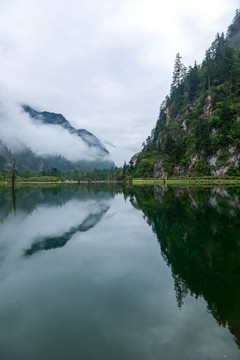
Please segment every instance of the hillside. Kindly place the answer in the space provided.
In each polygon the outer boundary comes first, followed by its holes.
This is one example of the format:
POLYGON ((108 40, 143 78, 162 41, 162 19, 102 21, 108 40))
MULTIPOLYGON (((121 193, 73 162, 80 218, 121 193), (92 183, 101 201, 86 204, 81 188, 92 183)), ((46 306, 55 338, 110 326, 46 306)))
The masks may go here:
POLYGON ((160 178, 172 176, 191 175, 240 175, 240 49, 240 13, 238 9, 232 23, 229 27, 226 35, 218 33, 210 48, 206 52, 205 57, 201 65, 194 64, 187 69, 182 62, 180 54, 177 54, 174 66, 173 79, 170 93, 161 104, 159 116, 154 129, 144 144, 141 152, 133 156, 125 170, 132 177, 155 177, 160 178))

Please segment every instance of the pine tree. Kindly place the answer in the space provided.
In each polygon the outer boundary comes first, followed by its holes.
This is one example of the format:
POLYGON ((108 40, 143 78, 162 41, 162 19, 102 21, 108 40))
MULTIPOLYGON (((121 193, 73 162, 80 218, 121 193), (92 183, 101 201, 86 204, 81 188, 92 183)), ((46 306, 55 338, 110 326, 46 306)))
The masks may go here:
POLYGON ((173 78, 171 86, 171 96, 173 93, 179 86, 185 78, 186 76, 186 68, 183 64, 181 60, 182 60, 182 58, 179 53, 177 53, 174 64, 173 78))
POLYGON ((237 48, 240 48, 240 9, 237 9, 232 24, 228 27, 227 34, 227 38, 231 46, 233 46, 237 48))
POLYGON ((198 90, 199 82, 198 69, 198 65, 197 67, 196 60, 194 66, 194 67, 189 66, 189 100, 192 101, 193 101, 198 90))

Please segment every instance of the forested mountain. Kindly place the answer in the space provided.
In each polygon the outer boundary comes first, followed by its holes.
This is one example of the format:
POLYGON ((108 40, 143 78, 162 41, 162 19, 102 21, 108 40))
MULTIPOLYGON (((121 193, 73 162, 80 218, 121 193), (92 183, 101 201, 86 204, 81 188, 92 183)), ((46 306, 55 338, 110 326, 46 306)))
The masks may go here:
POLYGON ((83 159, 76 161, 70 161, 60 154, 58 155, 51 155, 41 156, 36 154, 28 147, 23 148, 23 150, 19 152, 13 152, 0 140, 0 170, 7 170, 13 167, 12 166, 13 162, 15 162, 18 171, 22 171, 29 170, 37 172, 41 171, 44 169, 49 169, 56 168, 62 171, 72 170, 87 171, 95 169, 108 169, 115 165, 110 158, 110 155, 108 151, 97 137, 85 129, 76 129, 67 121, 63 115, 47 112, 39 112, 27 105, 22 106, 24 112, 28 113, 32 120, 37 123, 41 123, 47 125, 52 125, 62 128, 71 134, 76 135, 80 138, 79 140, 86 144, 89 149, 89 154, 93 153, 92 160, 83 159))
POLYGON ((141 152, 133 156, 125 170, 128 174, 134 177, 164 177, 194 174, 209 175, 240 175, 240 10, 237 10, 232 23, 228 29, 226 35, 218 33, 213 43, 206 52, 205 57, 201 65, 194 64, 187 69, 182 62, 181 55, 177 54, 174 66, 173 78, 170 93, 161 104, 159 116, 154 129, 144 144, 141 152))

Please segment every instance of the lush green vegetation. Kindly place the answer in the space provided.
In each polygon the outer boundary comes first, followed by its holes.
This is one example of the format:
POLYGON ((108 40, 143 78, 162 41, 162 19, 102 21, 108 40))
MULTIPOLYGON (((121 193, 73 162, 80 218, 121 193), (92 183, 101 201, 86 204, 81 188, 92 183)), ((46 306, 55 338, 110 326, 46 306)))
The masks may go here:
MULTIPOLYGON (((124 180, 123 168, 113 168, 100 170, 95 168, 94 170, 90 171, 86 171, 80 172, 77 170, 69 170, 64 172, 56 168, 50 169, 52 170, 44 169, 40 172, 35 172, 30 170, 20 171, 16 171, 16 182, 57 182, 76 181, 80 182, 103 181, 117 181, 124 180)), ((12 182, 12 169, 7 170, 2 170, 0 173, 0 182, 12 182)))
MULTIPOLYGON (((192 176, 172 177, 164 180, 153 178, 153 176, 149 176, 149 168, 147 165, 143 165, 141 172, 136 172, 139 177, 132 177, 131 174, 130 166, 125 163, 123 167, 117 167, 103 170, 95 169, 93 171, 81 172, 74 170, 63 172, 56 168, 52 168, 51 170, 44 170, 39 173, 28 170, 19 172, 14 169, 14 180, 18 183, 24 182, 25 183, 57 183, 76 182, 80 183, 99 182, 127 182, 135 185, 144 184, 176 184, 180 185, 193 184, 233 184, 237 185, 240 184, 240 180, 238 176, 226 176, 222 177, 216 176, 192 176)), ((13 170, 6 170, 0 171, 0 183, 12 183, 13 175, 13 170)), ((144 158, 142 163, 145 163, 144 158)))
POLYGON ((182 62, 181 55, 177 54, 174 66, 173 79, 170 94, 161 104, 159 116, 154 129, 143 145, 142 151, 134 156, 128 167, 128 174, 134 178, 154 176, 154 166, 157 159, 161 159, 161 165, 168 176, 175 175, 189 174, 211 175, 213 170, 226 166, 228 176, 240 176, 239 160, 233 158, 229 161, 230 156, 238 155, 240 150, 240 39, 240 11, 236 11, 235 17, 226 34, 217 34, 215 40, 206 52, 205 58, 201 65, 194 64, 187 69, 182 62), (215 162, 211 163, 210 158, 216 156, 215 162))

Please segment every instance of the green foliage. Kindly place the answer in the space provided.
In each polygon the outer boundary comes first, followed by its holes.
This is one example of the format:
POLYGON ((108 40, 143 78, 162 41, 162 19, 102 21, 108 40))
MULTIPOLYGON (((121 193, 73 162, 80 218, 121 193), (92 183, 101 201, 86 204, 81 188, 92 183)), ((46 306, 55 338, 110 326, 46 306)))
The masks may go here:
POLYGON ((238 168, 229 167, 227 172, 229 176, 240 176, 240 167, 238 168))
MULTIPOLYGON (((22 182, 59 182, 72 181, 77 182, 108 181, 120 181, 124 180, 128 178, 130 174, 129 172, 130 166, 126 165, 125 172, 123 172, 123 168, 113 167, 109 169, 104 169, 100 170, 96 168, 94 170, 86 172, 79 172, 74 170, 63 172, 56 168, 54 168, 51 170, 47 170, 43 169, 40 173, 34 172, 29 171, 31 170, 20 172, 18 175, 17 180, 22 182)), ((0 174, 0 181, 10 181, 11 177, 11 171, 2 171, 0 174)))
POLYGON ((170 175, 172 174, 173 170, 174 163, 172 161, 172 157, 170 156, 163 155, 162 158, 162 163, 166 172, 170 175))
POLYGON ((190 156, 189 154, 185 154, 181 157, 180 162, 180 164, 183 166, 187 166, 189 164, 190 160, 190 156))
POLYGON ((221 124, 221 120, 219 115, 213 115, 208 119, 208 123, 210 127, 219 127, 221 124))
POLYGON ((228 39, 230 44, 235 47, 238 48, 240 48, 240 41, 239 37, 240 27, 240 10, 238 9, 237 8, 232 24, 228 27, 227 36, 228 39))
POLYGON ((138 177, 137 178, 141 177, 145 178, 149 178, 153 177, 153 171, 155 163, 155 158, 150 158, 152 159, 143 159, 139 161, 136 171, 134 173, 134 177, 138 177))
POLYGON ((75 180, 75 172, 72 170, 70 173, 70 178, 71 180, 75 180))
POLYGON ((201 151, 205 151, 208 155, 209 149, 209 141, 210 143, 209 134, 209 129, 207 120, 203 119, 197 119, 195 125, 195 147, 198 152, 201 151))
POLYGON ((196 163, 196 169, 199 174, 204 175, 209 175, 210 171, 210 168, 208 164, 206 164, 206 162, 202 160, 197 160, 196 163))
POLYGON ((176 91, 179 90, 181 83, 183 82, 186 75, 186 68, 182 62, 181 60, 182 58, 178 52, 175 59, 174 67, 172 84, 171 85, 171 95, 173 96, 176 91))
POLYGON ((189 87, 189 100, 192 101, 194 100, 198 92, 199 88, 200 79, 199 72, 199 68, 195 61, 194 67, 189 67, 188 79, 189 87))

